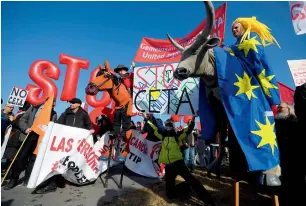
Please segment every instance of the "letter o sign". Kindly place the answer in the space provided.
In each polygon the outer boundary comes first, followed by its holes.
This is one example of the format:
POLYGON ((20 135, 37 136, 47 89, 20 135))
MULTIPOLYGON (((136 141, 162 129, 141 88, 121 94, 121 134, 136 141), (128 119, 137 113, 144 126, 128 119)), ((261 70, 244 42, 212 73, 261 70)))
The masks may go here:
POLYGON ((71 169, 75 167, 75 163, 72 161, 71 160, 68 164, 68 169, 71 169))
POLYGON ((27 93, 27 91, 26 90, 22 90, 21 92, 20 90, 19 96, 22 98, 26 97, 27 93))

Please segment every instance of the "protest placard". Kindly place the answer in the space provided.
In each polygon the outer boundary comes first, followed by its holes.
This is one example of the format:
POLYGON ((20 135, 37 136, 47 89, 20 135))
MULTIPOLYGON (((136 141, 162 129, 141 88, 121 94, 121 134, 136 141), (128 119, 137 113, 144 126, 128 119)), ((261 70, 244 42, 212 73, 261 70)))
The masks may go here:
POLYGON ((293 78, 295 85, 295 86, 299 86, 304 84, 305 82, 306 84, 306 59, 302 60, 289 60, 287 61, 293 78))
POLYGON ((170 114, 191 115, 195 115, 198 109, 199 89, 199 78, 190 78, 180 81, 174 78, 173 74, 178 64, 179 63, 173 63, 171 64, 166 64, 150 66, 138 67, 134 68, 134 77, 133 100, 133 112, 140 112, 162 114, 170 114))
POLYGON ((28 91, 24 89, 16 87, 13 87, 11 92, 8 98, 7 104, 11 104, 19 107, 23 107, 24 104, 26 100, 28 93, 28 91))

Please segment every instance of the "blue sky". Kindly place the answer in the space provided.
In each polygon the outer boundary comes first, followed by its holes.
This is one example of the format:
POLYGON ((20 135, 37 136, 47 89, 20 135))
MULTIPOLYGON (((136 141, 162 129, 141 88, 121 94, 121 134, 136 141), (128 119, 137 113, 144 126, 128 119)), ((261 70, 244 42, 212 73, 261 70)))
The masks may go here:
MULTIPOLYGON (((77 97, 85 100, 84 89, 88 82, 91 71, 100 63, 107 59, 113 68, 119 64, 130 65, 135 55, 142 37, 147 37, 165 39, 167 31, 174 37, 182 37, 191 32, 205 17, 205 10, 202 2, 1 2, 2 6, 1 27, 2 34, 1 39, 2 50, 1 55, 2 64, 1 69, 1 97, 6 101, 13 85, 25 88, 28 83, 34 84, 28 76, 29 66, 36 60, 42 59, 51 61, 58 65, 61 71, 61 77, 55 82, 59 91, 56 111, 61 114, 68 105, 64 102, 59 101, 67 66, 59 64, 59 55, 63 53, 73 56, 90 60, 90 69, 81 71, 78 86, 77 97)), ((274 69, 278 80, 294 89, 294 84, 286 60, 306 59, 306 35, 297 36, 294 32, 289 10, 288 2, 228 2, 226 21, 225 40, 226 46, 235 42, 231 34, 231 24, 236 18, 256 16, 258 20, 266 24, 272 29, 272 33, 282 47, 271 46, 266 49, 267 54, 274 69)), ((225 2, 214 2, 215 9, 225 2)))

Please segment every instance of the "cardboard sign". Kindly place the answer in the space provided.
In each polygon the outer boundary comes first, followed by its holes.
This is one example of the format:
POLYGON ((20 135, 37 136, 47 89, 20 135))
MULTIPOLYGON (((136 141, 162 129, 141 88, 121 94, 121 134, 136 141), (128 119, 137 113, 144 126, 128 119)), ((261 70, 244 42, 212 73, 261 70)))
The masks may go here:
POLYGON ((299 86, 304 84, 305 82, 306 84, 306 59, 302 59, 304 60, 289 60, 287 61, 293 78, 295 85, 295 86, 299 86))
POLYGON ((26 100, 28 93, 28 91, 24 89, 16 87, 13 87, 7 102, 7 104, 11 104, 19 107, 23 107, 24 104, 26 100))
POLYGON ((134 70, 133 104, 133 112, 140 112, 162 114, 166 114, 195 115, 198 109, 199 89, 199 78, 190 78, 180 81, 174 78, 173 74, 178 64, 179 63, 173 63, 171 64, 165 64, 152 66, 136 67, 134 70))

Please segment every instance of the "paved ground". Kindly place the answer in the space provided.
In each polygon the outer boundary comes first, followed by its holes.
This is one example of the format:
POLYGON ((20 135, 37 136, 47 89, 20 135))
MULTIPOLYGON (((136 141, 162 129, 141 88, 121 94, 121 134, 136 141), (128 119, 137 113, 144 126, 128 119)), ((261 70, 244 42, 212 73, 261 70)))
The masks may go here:
MULTIPOLYGON (((202 206, 203 204, 193 191, 191 199, 185 200, 170 200, 166 198, 165 191, 165 182, 157 179, 145 178, 128 171, 124 178, 123 185, 123 189, 119 189, 115 182, 119 183, 120 177, 120 166, 113 168, 111 173, 114 180, 109 179, 109 186, 106 190, 99 178, 95 184, 78 187, 66 184, 66 188, 58 189, 55 193, 51 193, 43 195, 31 195, 32 190, 20 185, 9 191, 2 190, 2 205, 7 206, 60 206, 64 205, 83 206, 150 206, 202 206)), ((210 178, 206 176, 206 171, 198 168, 194 171, 193 175, 199 180, 214 198, 220 206, 225 206, 232 205, 234 196, 232 183, 234 182, 228 175, 228 167, 223 167, 220 181, 214 177, 210 178)), ((271 196, 262 191, 257 190, 256 187, 241 181, 239 194, 241 206, 272 206, 272 201, 271 196)), ((177 183, 182 182, 183 178, 177 177, 177 183)), ((285 206, 284 201, 280 198, 281 205, 285 206)))
MULTIPOLYGON (((102 182, 99 178, 95 183, 91 185, 78 187, 76 186, 66 184, 66 188, 58 188, 56 192, 42 195, 32 194, 31 193, 33 190, 20 185, 11 190, 8 191, 1 189, 1 205, 4 206, 57 206, 65 205, 82 206, 99 206, 107 204, 115 197, 123 194, 129 192, 149 186, 154 183, 161 181, 156 179, 142 177, 129 171, 126 172, 123 181, 123 189, 119 189, 117 185, 120 180, 120 174, 121 166, 118 166, 111 169, 112 178, 108 182, 108 188, 104 188, 104 184, 102 182)), ((102 174, 102 179, 104 176, 102 174)))

